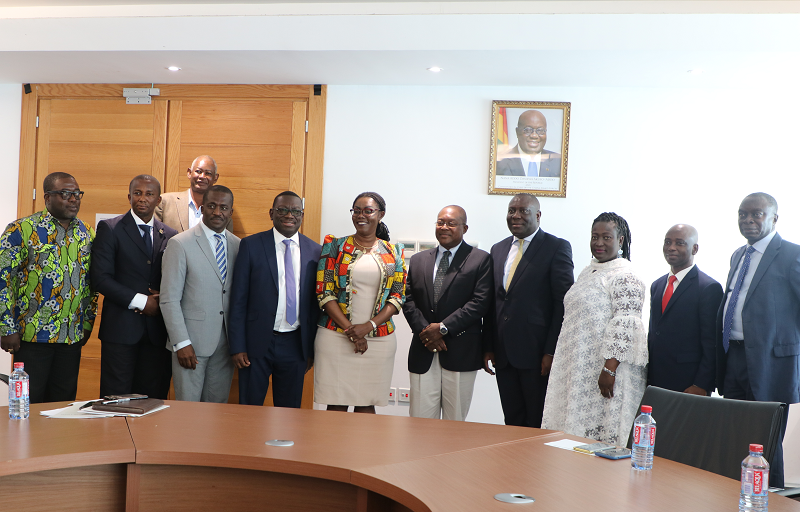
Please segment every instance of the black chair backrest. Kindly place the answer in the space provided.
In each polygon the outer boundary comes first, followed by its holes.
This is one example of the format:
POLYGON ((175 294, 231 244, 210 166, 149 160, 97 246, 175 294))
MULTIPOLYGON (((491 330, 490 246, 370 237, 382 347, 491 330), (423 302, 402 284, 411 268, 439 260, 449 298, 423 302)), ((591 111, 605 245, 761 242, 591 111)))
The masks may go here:
POLYGON ((1 381, 7 384, 9 383, 9 376, 4 374, 0 374, 0 381, 1 381))
MULTIPOLYGON (((640 403, 653 407, 653 417, 657 423, 654 455, 736 479, 740 479, 742 460, 748 455, 749 443, 763 444, 765 458, 771 462, 780 438, 780 431, 787 404, 776 402, 756 402, 706 397, 671 391, 649 385, 640 403)), ((626 446, 631 447, 633 428, 626 446)))

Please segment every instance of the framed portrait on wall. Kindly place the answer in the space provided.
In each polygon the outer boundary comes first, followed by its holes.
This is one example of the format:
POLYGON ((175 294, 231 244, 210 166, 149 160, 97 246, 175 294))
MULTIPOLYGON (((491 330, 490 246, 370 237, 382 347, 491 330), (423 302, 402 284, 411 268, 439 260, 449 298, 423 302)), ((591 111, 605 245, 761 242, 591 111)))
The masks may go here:
POLYGON ((498 101, 492 101, 489 184, 489 194, 500 194, 513 195, 523 191, 539 196, 566 197, 570 110, 570 102, 498 101))

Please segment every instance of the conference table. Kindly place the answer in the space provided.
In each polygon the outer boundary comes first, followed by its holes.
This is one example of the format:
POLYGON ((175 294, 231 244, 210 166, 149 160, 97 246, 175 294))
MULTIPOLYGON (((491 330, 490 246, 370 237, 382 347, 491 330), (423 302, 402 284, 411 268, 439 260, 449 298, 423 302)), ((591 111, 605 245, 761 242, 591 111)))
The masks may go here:
MULTIPOLYGON (((309 410, 168 401, 169 408, 140 418, 55 419, 41 416, 38 412, 67 404, 33 404, 29 420, 0 420, 0 505, 7 509, 38 510, 196 511, 201 510, 360 511, 607 511, 723 511, 738 510, 738 481, 657 457, 652 472, 633 471, 628 460, 613 461, 545 445, 560 439, 582 440, 556 431, 484 424, 309 410), (493 497, 502 492, 526 494, 536 499, 530 504, 503 504, 493 497), (274 439, 294 441, 293 446, 272 446, 265 443, 274 439)), ((770 498, 770 511, 800 511, 800 503, 773 494, 770 498)), ((0 408, 0 413, 7 419, 7 408, 0 408)))

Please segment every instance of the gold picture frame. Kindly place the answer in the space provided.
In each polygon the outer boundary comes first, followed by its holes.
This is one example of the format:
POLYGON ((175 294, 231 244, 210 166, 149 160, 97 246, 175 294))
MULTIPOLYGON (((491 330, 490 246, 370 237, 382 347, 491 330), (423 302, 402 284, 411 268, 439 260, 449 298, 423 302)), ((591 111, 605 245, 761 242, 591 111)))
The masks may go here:
POLYGON ((513 195, 524 192, 540 196, 566 198, 570 113, 571 104, 566 102, 505 101, 494 100, 492 104, 492 114, 490 148, 489 195, 513 195), (522 146, 519 141, 519 134, 524 137, 522 146))

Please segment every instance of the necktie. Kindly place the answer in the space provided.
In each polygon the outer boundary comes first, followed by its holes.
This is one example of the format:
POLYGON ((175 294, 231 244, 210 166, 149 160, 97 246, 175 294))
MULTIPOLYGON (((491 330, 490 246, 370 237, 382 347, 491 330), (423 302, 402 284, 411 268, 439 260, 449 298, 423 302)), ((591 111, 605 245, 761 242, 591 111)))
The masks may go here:
POLYGON ((505 289, 508 290, 514 274, 518 265, 522 258, 523 250, 524 239, 519 239, 519 248, 515 258, 512 263, 505 285, 505 289))
POLYGON ((285 239, 283 242, 285 246, 284 263, 285 274, 284 272, 286 299, 286 313, 285 317, 288 324, 293 325, 297 320, 297 305, 295 272, 293 266, 291 252, 291 240, 285 239))
POLYGON ((664 312, 674 291, 674 284, 677 280, 676 276, 673 275, 669 277, 668 284, 664 293, 662 300, 662 313, 664 312))
POLYGON ((734 313, 738 301, 738 297, 740 290, 749 268, 751 255, 755 250, 752 246, 748 246, 744 259, 741 267, 725 314, 723 326, 723 349, 727 353, 730 343, 730 336, 734 313))
POLYGON ((449 267, 449 258, 452 253, 448 250, 443 253, 443 254, 438 266, 434 281, 434 293, 433 304, 435 309, 439 299, 445 276, 449 267))
POLYGON ((223 236, 220 234, 215 234, 214 236, 216 239, 215 256, 222 279, 223 285, 226 281, 227 267, 227 259, 225 253, 225 247, 223 241, 223 236))
POLYGON ((143 239, 145 246, 146 251, 149 257, 152 257, 153 249, 152 240, 150 236, 150 230, 151 226, 147 225, 139 225, 139 227, 143 232, 143 239))
POLYGON ((532 161, 528 164, 527 176, 532 177, 538 177, 538 167, 536 162, 532 161))

